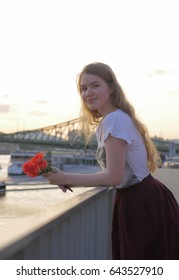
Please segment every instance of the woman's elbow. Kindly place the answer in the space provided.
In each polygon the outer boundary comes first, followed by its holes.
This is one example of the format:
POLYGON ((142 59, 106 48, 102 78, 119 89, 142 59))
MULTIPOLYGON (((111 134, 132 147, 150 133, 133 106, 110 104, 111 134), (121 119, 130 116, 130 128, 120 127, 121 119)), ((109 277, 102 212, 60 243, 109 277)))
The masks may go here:
POLYGON ((116 175, 112 174, 113 175, 109 175, 108 180, 108 185, 113 186, 117 186, 121 184, 122 180, 122 176, 119 176, 119 174, 116 175))
POLYGON ((110 185, 113 186, 117 186, 121 184, 122 180, 120 179, 112 179, 110 185))

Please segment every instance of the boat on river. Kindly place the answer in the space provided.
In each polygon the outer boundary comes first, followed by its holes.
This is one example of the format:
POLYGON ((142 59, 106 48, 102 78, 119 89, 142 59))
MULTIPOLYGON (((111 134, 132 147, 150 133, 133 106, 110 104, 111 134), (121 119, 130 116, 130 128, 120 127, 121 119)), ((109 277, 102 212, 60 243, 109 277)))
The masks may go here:
POLYGON ((11 152, 10 158, 10 162, 8 168, 8 175, 23 175, 24 173, 22 169, 24 163, 31 159, 37 152, 35 151, 16 151, 12 153, 11 152))
MULTIPOLYGON (((64 150, 62 149, 58 151, 53 151, 49 152, 45 151, 41 152, 45 154, 47 160, 51 166, 59 168, 63 171, 63 165, 96 165, 96 159, 94 155, 94 152, 85 152, 73 150, 74 149, 68 150, 64 150)), ((10 162, 8 168, 8 175, 23 175, 24 173, 22 169, 24 163, 30 160, 35 154, 40 153, 37 151, 26 151, 18 150, 10 154, 10 162)))

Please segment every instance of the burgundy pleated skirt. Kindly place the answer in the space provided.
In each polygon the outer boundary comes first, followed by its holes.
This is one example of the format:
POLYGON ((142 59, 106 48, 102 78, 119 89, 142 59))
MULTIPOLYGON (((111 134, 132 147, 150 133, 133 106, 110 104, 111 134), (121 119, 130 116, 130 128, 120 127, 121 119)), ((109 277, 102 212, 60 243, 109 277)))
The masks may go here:
POLYGON ((112 228, 112 258, 118 260, 138 260, 179 260, 179 206, 172 192, 162 183, 150 175, 149 174, 142 182, 124 189, 117 189, 115 197, 114 206, 112 228))

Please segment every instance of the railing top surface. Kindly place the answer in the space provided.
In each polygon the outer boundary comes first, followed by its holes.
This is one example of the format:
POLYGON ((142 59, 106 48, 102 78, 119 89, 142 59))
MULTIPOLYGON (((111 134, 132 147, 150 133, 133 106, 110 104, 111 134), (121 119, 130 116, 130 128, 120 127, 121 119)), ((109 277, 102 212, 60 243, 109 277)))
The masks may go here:
POLYGON ((83 204, 89 202, 95 197, 101 194, 102 192, 107 191, 107 187, 90 187, 89 191, 87 191, 78 195, 73 198, 71 198, 63 203, 57 204, 51 207, 46 210, 38 211, 40 212, 35 214, 27 217, 21 221, 16 222, 12 223, 4 228, 1 228, 0 235, 0 254, 7 247, 14 243, 19 241, 23 243, 23 238, 28 235, 37 230, 44 227, 46 225, 61 219, 63 220, 68 215, 72 212, 76 211, 81 208, 83 204))

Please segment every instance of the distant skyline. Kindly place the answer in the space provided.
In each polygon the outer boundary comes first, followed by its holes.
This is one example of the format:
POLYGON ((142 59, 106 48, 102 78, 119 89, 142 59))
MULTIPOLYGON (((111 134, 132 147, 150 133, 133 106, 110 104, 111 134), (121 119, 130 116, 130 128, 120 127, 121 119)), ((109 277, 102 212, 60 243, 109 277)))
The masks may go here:
POLYGON ((5 0, 0 2, 0 131, 6 133, 40 128, 53 125, 79 117, 80 105, 80 98, 77 92, 75 80, 77 75, 85 64, 97 61, 109 64, 116 74, 129 99, 134 106, 139 117, 147 126, 152 137, 157 136, 166 139, 179 139, 179 58, 178 54, 179 44, 177 37, 179 22, 177 1, 171 0, 164 1, 160 0, 95 0, 87 1, 83 0, 51 1, 34 0, 30 1, 17 0, 15 1, 5 0))

